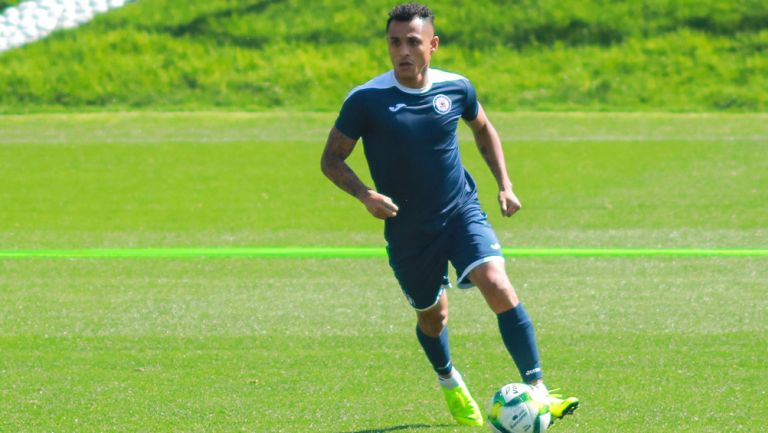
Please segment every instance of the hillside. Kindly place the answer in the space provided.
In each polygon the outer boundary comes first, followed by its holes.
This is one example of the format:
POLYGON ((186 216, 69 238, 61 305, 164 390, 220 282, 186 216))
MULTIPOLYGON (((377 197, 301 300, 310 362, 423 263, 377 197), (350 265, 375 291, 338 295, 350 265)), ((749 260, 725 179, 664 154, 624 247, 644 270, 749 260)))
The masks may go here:
MULTIPOLYGON (((57 32, 46 40, 0 55, 0 113, 68 109, 156 109, 335 110, 346 93, 355 85, 389 68, 383 36, 386 14, 394 2, 365 0, 354 5, 338 0, 310 2, 267 0, 141 0, 73 31, 57 32)), ((680 111, 768 111, 768 4, 763 0, 657 0, 614 2, 606 0, 463 1, 430 1, 437 16, 437 28, 442 40, 433 66, 463 73, 474 82, 485 105, 491 110, 680 111)))

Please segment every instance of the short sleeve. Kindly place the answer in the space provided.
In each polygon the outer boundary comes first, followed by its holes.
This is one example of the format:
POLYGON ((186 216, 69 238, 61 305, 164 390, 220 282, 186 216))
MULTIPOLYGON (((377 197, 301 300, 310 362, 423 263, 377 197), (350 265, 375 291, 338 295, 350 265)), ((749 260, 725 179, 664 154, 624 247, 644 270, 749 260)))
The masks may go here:
POLYGON ((467 90, 466 101, 464 109, 462 113, 462 118, 468 121, 471 121, 477 118, 479 109, 476 92, 473 86, 469 80, 463 80, 466 86, 467 90))
POLYGON ((346 99, 343 104, 334 126, 341 132, 348 137, 355 140, 359 139, 364 134, 365 116, 365 109, 361 92, 357 91, 353 91, 346 99))

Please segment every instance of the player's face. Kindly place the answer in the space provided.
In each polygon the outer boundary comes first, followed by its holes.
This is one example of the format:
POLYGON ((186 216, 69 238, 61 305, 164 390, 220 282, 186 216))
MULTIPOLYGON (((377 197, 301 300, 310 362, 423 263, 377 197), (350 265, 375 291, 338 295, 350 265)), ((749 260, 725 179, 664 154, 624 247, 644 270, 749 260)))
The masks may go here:
POLYGON ((437 48, 440 39, 434 35, 434 29, 431 23, 417 17, 409 22, 399 21, 391 21, 387 34, 389 54, 397 79, 403 84, 410 87, 423 87, 426 83, 425 72, 429 65, 432 55, 437 48))

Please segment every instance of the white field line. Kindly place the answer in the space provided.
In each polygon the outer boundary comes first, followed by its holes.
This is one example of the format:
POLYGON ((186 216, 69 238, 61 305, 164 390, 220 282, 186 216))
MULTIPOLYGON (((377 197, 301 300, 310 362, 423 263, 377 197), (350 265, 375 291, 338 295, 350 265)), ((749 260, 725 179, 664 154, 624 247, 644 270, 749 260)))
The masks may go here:
MULTIPOLYGON (((324 141, 337 113, 305 112, 142 112, 0 115, 0 145, 27 144, 64 144, 69 143, 88 144, 192 143, 260 141, 270 142, 279 141, 308 142, 324 141)), ((768 114, 747 113, 739 114, 698 113, 694 114, 661 113, 510 113, 491 113, 504 142, 658 142, 662 141, 768 143, 768 114)), ((460 127, 458 133, 464 143, 472 138, 468 128, 460 127)))

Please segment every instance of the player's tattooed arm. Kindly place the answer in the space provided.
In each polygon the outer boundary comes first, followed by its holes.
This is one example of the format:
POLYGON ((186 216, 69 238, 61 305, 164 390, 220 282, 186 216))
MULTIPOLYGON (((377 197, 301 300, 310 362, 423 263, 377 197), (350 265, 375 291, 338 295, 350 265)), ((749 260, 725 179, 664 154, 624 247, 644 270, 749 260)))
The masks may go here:
POLYGON ((325 176, 340 188, 361 201, 373 216, 383 219, 397 216, 398 208, 390 198, 377 192, 364 184, 348 164, 346 160, 353 150, 357 141, 345 135, 334 126, 330 132, 321 159, 321 169, 325 176))
POLYGON ((321 170, 334 184, 351 195, 358 198, 369 188, 364 184, 345 161, 353 150, 356 144, 356 140, 349 138, 334 127, 330 131, 321 160, 321 170))
POLYGON ((521 208, 521 203, 513 191, 512 184, 507 172, 503 151, 500 138, 497 132, 487 117, 482 106, 478 107, 478 116, 473 120, 468 122, 473 134, 478 148, 481 154, 497 182, 499 190, 499 196, 498 198, 502 214, 509 217, 521 208))

